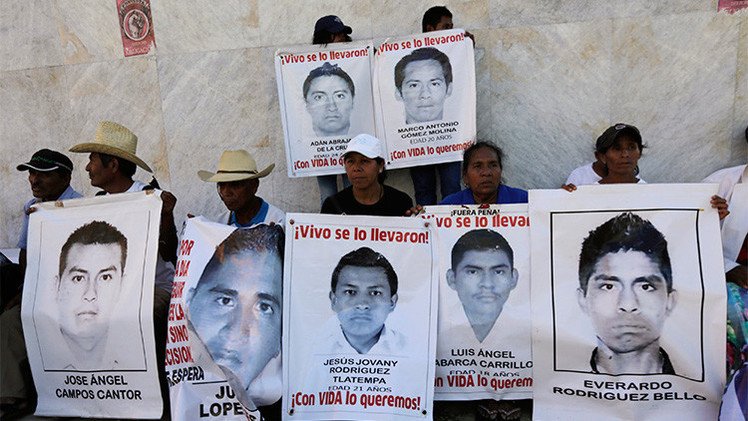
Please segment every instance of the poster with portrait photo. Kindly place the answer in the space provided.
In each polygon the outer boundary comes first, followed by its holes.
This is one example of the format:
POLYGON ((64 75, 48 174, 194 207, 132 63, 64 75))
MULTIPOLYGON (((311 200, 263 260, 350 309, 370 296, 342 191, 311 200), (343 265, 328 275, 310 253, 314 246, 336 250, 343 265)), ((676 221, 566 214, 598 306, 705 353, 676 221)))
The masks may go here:
POLYGON ((710 206, 710 197, 716 193, 716 186, 703 184, 581 186, 573 193, 560 190, 530 190, 530 204, 533 283, 532 294, 534 377, 534 416, 543 419, 572 418, 581 412, 594 419, 639 420, 716 419, 725 379, 724 357, 725 317, 724 273, 717 211, 710 206))
POLYGON ((527 204, 472 206, 430 206, 425 208, 424 218, 434 224, 438 232, 439 280, 439 305, 435 389, 435 400, 528 399, 532 398, 532 353, 531 346, 529 218, 527 204))
POLYGON ((341 420, 356 419, 385 420, 432 419, 438 281, 433 224, 418 218, 316 215, 311 214, 288 214, 286 221, 286 249, 284 285, 283 346, 283 419, 318 420, 341 420))
POLYGON ((377 44, 374 59, 374 93, 377 115, 377 134, 386 144, 388 168, 401 168, 438 163, 458 161, 462 158, 462 151, 476 140, 476 88, 473 43, 460 28, 401 37, 389 38, 377 44))
POLYGON ((352 137, 362 133, 374 134, 375 130, 371 67, 373 46, 370 41, 291 47, 276 51, 275 59, 276 77, 285 140, 288 177, 301 177, 332 174, 341 174, 345 172, 340 157, 352 137))
POLYGON ((172 420, 189 420, 205 418, 232 420, 260 419, 259 407, 274 404, 281 397, 281 309, 283 227, 273 224, 237 229, 232 226, 211 222, 201 217, 188 219, 179 243, 177 267, 169 313, 169 334, 166 351, 166 369, 170 390, 172 420))
POLYGON ((160 416, 162 408, 157 371, 152 313, 155 270, 158 242, 161 201, 157 193, 140 192, 65 201, 62 207, 50 202, 38 204, 38 210, 30 215, 27 270, 24 285, 22 317, 26 346, 38 397, 37 415, 117 418, 122 417, 156 418, 160 416))

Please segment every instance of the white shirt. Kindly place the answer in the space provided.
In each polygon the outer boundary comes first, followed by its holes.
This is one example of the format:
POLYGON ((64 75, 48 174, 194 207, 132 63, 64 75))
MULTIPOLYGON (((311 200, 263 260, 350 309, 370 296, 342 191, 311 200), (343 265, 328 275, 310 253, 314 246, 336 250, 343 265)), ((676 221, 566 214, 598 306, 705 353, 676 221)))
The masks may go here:
POLYGON ((718 194, 728 201, 730 214, 723 220, 721 232, 725 269, 725 273, 738 266, 736 259, 748 232, 748 184, 748 165, 741 165, 717 171, 705 178, 703 182, 720 184, 718 194))
POLYGON ((588 185, 597 183, 601 178, 593 169, 593 162, 590 162, 573 170, 568 177, 565 184, 574 184, 575 186, 588 185))

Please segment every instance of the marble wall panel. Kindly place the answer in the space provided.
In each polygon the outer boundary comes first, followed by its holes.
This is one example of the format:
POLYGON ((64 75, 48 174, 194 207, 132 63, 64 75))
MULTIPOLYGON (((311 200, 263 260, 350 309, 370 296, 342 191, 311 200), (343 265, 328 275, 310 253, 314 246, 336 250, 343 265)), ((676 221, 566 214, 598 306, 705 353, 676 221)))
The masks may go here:
POLYGON ((611 16, 615 3, 607 0, 577 0, 573 1, 563 0, 504 0, 500 1, 491 1, 489 10, 491 27, 508 27, 538 25, 585 21, 607 18, 611 16))
POLYGON ((491 31, 491 76, 495 89, 496 101, 492 108, 494 124, 491 138, 505 151, 504 178, 507 184, 523 188, 552 188, 560 185, 572 169, 592 160, 594 140, 608 126, 609 114, 611 32, 607 22, 578 23, 499 29, 491 31))
POLYGON ((733 109, 731 145, 731 151, 730 164, 736 165, 748 162, 748 144, 746 141, 746 129, 748 126, 748 8, 735 18, 739 19, 739 37, 737 47, 737 63, 735 100, 733 109))
POLYGON ((222 0, 218 2, 210 0, 161 0, 152 2, 156 43, 159 53, 168 54, 246 48, 260 45, 260 21, 258 0, 222 0))
POLYGON ((77 64, 118 59, 124 57, 119 25, 119 19, 115 1, 87 0, 59 0, 54 3, 57 11, 55 18, 55 25, 62 50, 65 64, 77 64))
MULTIPOLYGON (((138 137, 137 155, 151 167, 162 186, 168 189, 170 184, 170 171, 168 165, 168 153, 165 142, 159 90, 158 76, 155 57, 136 57, 116 61, 66 66, 66 76, 68 87, 68 107, 71 115, 72 139, 67 148, 74 144, 91 141, 94 137, 97 124, 104 119, 122 124, 132 130, 138 137)), ((82 172, 87 162, 87 154, 72 154, 71 158, 82 172)), ((150 181, 151 175, 138 168, 135 178, 145 182, 150 181)), ((99 190, 91 186, 80 186, 84 195, 90 195, 99 190)))
MULTIPOLYGON (((3 181, 3 189, 0 189, 0 247, 15 246, 18 238, 24 203, 32 197, 27 179, 28 173, 16 171, 16 165, 28 161, 34 152, 43 147, 65 152, 71 138, 70 111, 67 105, 67 95, 64 70, 61 66, 44 68, 6 72, 0 72, 0 102, 1 106, 0 131, 0 177, 3 181)), ((81 178, 77 177, 72 181, 76 187, 81 178)))
POLYGON ((45 0, 4 0, 0 8, 0 71, 33 68, 37 67, 59 65, 63 63, 63 54, 57 34, 57 27, 55 19, 58 15, 56 3, 45 0))
POLYGON ((386 23, 373 22, 373 19, 379 19, 385 15, 389 17, 390 13, 384 14, 377 10, 377 6, 372 2, 364 2, 352 0, 323 0, 311 2, 307 1, 302 3, 293 1, 259 0, 261 37, 263 46, 272 46, 277 47, 301 44, 311 44, 315 23, 318 18, 327 15, 338 15, 345 24, 353 29, 352 38, 356 40, 372 38, 374 24, 386 26, 386 23))
POLYGON ((464 28, 471 32, 489 26, 488 0, 454 0, 435 3, 429 0, 410 1, 406 3, 395 0, 386 0, 373 6, 372 15, 373 37, 382 37, 420 33, 422 29, 422 19, 424 12, 434 5, 445 5, 452 13, 455 27, 464 28))
POLYGON ((612 120, 629 122, 640 128, 645 141, 649 146, 640 162, 645 181, 654 182, 697 182, 730 159, 730 145, 732 113, 734 101, 738 31, 737 20, 727 15, 708 13, 691 13, 650 18, 624 19, 614 22, 613 79, 611 83, 611 116, 612 120))

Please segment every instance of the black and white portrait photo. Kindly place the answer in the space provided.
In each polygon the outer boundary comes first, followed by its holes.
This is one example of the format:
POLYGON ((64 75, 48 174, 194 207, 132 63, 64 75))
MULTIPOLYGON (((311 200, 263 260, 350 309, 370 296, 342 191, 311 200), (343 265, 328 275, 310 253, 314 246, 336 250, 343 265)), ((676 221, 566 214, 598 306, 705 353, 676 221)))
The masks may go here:
POLYGON ((457 293, 471 327, 478 341, 483 342, 493 328, 511 292, 517 285, 519 274, 514 265, 514 254, 510 245, 500 233, 486 229, 468 231, 458 239, 451 250, 451 267, 446 274, 448 286, 457 293))
POLYGON ((394 69, 394 75, 397 99, 403 103, 406 124, 420 123, 444 120, 444 103, 452 93, 453 83, 453 70, 448 56, 438 49, 431 47, 424 47, 413 51, 399 60, 394 69))
POLYGON ((314 136, 320 137, 343 136, 349 135, 351 114, 354 105, 355 87, 353 80, 345 71, 336 64, 332 65, 327 61, 321 66, 313 69, 306 78, 303 85, 303 94, 307 112, 311 117, 314 136))

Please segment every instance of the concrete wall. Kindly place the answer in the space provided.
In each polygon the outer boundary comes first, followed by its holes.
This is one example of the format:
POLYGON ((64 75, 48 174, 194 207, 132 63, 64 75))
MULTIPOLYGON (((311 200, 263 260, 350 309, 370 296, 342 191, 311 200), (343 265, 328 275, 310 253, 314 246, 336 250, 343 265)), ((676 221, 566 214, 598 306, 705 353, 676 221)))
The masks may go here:
MULTIPOLYGON (((354 29, 354 40, 419 32, 421 15, 434 1, 274 0, 152 0, 157 49, 146 56, 123 58, 115 0, 4 0, 0 13, 0 173, 4 185, 0 195, 0 247, 15 246, 24 202, 31 197, 26 175, 15 170, 16 165, 29 159, 34 150, 47 147, 64 151, 76 143, 92 139, 97 122, 106 118, 129 126, 140 138, 138 154, 153 167, 163 186, 178 196, 177 219, 188 213, 214 213, 222 207, 213 185, 201 182, 195 174, 198 169, 213 170, 222 149, 243 147, 255 153, 260 167, 274 160, 277 169, 261 183, 260 196, 288 211, 318 211, 319 201, 315 179, 287 179, 273 62, 274 51, 280 46, 310 43, 315 19, 325 14, 337 14, 354 29)), ((742 133, 748 123, 748 10, 734 15, 717 12, 717 0, 501 0, 456 0, 445 2, 455 15, 455 24, 475 33, 478 94, 478 136, 495 141, 505 150, 504 182, 525 189, 558 187, 573 168, 591 160, 594 139, 612 123, 626 122, 639 126, 648 147, 639 165, 647 182, 695 182, 719 168, 745 162, 748 151, 742 133)), ((76 166, 72 185, 87 195, 94 194, 84 170, 86 155, 70 154, 76 166)), ((412 194, 412 184, 406 171, 395 171, 389 183, 412 194)), ((148 182, 149 176, 139 170, 135 177, 148 182)))

